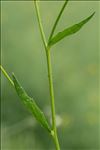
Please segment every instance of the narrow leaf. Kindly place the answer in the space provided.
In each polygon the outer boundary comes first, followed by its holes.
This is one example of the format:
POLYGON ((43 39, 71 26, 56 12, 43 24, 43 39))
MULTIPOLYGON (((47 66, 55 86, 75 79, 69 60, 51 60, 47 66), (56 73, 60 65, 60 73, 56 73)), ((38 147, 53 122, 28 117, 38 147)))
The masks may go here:
POLYGON ((59 41, 66 37, 67 36, 74 34, 79 31, 82 27, 84 25, 94 16, 95 12, 93 14, 84 20, 79 23, 72 26, 66 29, 61 32, 60 32, 53 37, 50 41, 48 45, 50 46, 48 47, 50 47, 55 44, 59 41))
POLYGON ((50 35, 49 40, 51 39, 53 35, 57 25, 59 21, 64 10, 68 2, 68 0, 65 0, 65 1, 58 15, 53 27, 50 35))
POLYGON ((30 97, 29 97, 25 91, 20 85, 14 74, 11 76, 13 76, 13 80, 16 91, 21 100, 28 109, 33 115, 40 124, 50 132, 51 132, 50 126, 49 125, 43 113, 37 105, 35 101, 30 97))

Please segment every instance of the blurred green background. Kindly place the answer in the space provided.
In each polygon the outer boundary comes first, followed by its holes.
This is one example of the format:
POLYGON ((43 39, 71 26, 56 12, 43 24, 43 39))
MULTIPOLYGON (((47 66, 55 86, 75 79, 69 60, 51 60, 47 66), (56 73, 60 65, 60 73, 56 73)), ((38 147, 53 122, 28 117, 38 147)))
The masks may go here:
MULTIPOLYGON (((55 101, 57 117, 58 134, 62 150, 99 150, 100 148, 99 142, 100 138, 100 118, 99 87, 99 34, 100 17, 99 6, 100 2, 96 1, 70 1, 66 9, 63 14, 55 33, 78 22, 87 17, 95 11, 97 11, 95 15, 78 33, 63 40, 53 47, 51 51, 52 58, 53 74, 55 97, 55 101)), ((51 115, 50 108, 50 99, 48 87, 47 69, 45 52, 38 27, 36 15, 33 3, 32 1, 24 1, 20 2, 16 1, 3 1, 1 10, 2 14, 2 51, 2 64, 11 77, 11 72, 14 72, 20 82, 30 96, 34 97, 34 98, 46 115, 49 121, 51 115)), ((15 91, 2 74, 2 82, 1 87, 2 91, 1 98, 2 111, 1 115, 2 119, 2 150, 52 150, 55 148, 51 138, 45 130, 40 126, 26 109, 21 102, 15 91)), ((39 4, 44 29, 47 37, 49 36, 52 26, 63 3, 63 1, 41 1, 39 4)))

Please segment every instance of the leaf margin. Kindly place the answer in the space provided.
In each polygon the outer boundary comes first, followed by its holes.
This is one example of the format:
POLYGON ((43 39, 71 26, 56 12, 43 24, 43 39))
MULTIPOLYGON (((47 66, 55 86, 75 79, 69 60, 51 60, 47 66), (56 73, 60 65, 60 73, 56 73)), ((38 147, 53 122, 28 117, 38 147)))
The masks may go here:
POLYGON ((91 19, 94 15, 95 13, 94 11, 90 16, 80 22, 69 27, 60 32, 59 32, 53 37, 51 39, 48 44, 48 47, 50 47, 54 45, 61 40, 67 36, 69 36, 76 33, 77 32, 91 19))
POLYGON ((44 114, 36 103, 34 99, 28 96, 24 89, 22 87, 17 79, 14 74, 13 72, 12 74, 13 80, 15 89, 17 93, 17 94, 23 103, 33 115, 38 122, 46 129, 49 131, 47 132, 51 132, 51 128, 44 114), (38 118, 37 114, 36 113, 38 113, 38 115, 42 118, 38 118), (34 112, 35 111, 37 112, 34 112))

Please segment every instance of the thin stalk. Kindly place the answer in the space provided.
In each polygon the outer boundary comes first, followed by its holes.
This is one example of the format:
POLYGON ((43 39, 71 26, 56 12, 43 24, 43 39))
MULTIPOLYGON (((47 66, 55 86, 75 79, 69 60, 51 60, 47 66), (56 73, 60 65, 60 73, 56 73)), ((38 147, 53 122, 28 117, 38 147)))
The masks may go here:
POLYGON ((62 14, 68 2, 68 0, 66 0, 63 5, 61 9, 55 22, 50 35, 49 40, 51 39, 53 35, 57 25, 62 14))
POLYGON ((57 134, 56 123, 56 119, 55 106, 54 91, 53 85, 52 70, 51 61, 50 50, 48 50, 46 54, 47 62, 48 73, 49 85, 50 94, 51 100, 51 104, 52 118, 52 128, 54 132, 54 136, 53 137, 55 142, 56 148, 56 150, 60 150, 60 148, 57 134))
POLYGON ((56 124, 56 120, 55 107, 54 92, 53 86, 52 71, 51 63, 50 50, 47 45, 46 39, 45 36, 42 25, 40 16, 38 4, 37 4, 36 0, 33 2, 35 3, 35 7, 38 20, 39 27, 43 43, 44 43, 44 45, 46 52, 47 64, 48 74, 49 86, 51 101, 51 105, 52 119, 52 130, 51 134, 53 138, 56 148, 56 150, 60 150, 60 149, 57 133, 56 124))
POLYGON ((0 68, 5 77, 8 79, 12 86, 14 86, 14 84, 12 80, 7 73, 4 68, 0 65, 0 68))
POLYGON ((46 51, 47 47, 47 44, 45 36, 43 29, 40 15, 39 10, 38 4, 37 4, 36 0, 34 1, 36 12, 37 17, 40 30, 41 36, 45 49, 46 51))

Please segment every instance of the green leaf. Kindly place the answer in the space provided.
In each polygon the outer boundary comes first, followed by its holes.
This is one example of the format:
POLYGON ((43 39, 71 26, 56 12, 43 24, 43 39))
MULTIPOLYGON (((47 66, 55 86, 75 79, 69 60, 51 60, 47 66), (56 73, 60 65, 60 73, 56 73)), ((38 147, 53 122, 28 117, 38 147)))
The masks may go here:
POLYGON ((79 23, 72 26, 66 29, 61 32, 60 32, 57 34, 50 40, 48 46, 49 44, 49 48, 50 47, 58 42, 67 36, 74 34, 79 31, 82 27, 84 25, 94 16, 95 12, 94 13, 84 20, 79 23))
POLYGON ((63 5, 60 11, 54 24, 50 35, 49 40, 51 39, 53 35, 57 25, 59 21, 64 10, 68 2, 68 0, 66 0, 63 5))
POLYGON ((16 91, 21 100, 28 109, 33 115, 40 124, 50 132, 51 132, 50 126, 49 125, 43 113, 37 105, 35 101, 30 97, 29 97, 25 91, 20 85, 14 74, 11 76, 13 76, 13 80, 16 91))

